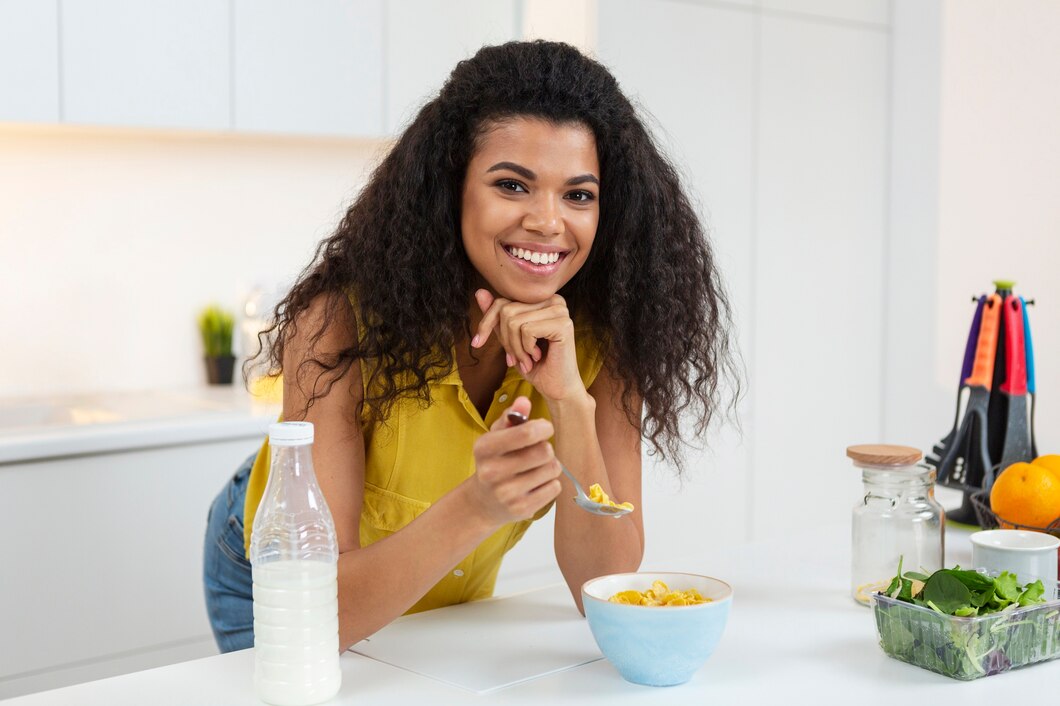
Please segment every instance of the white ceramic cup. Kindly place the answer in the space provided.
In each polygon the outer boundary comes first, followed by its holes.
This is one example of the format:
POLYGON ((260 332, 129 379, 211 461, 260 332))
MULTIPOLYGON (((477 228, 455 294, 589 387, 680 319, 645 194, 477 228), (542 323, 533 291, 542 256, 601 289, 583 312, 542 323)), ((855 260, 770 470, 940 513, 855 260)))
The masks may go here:
POLYGON ((971 535, 973 564, 976 569, 985 569, 991 573, 1005 571, 1016 574, 1020 584, 1026 585, 1040 578, 1046 590, 1046 598, 1054 597, 1057 588, 1058 570, 1058 550, 1060 539, 1046 533, 1009 529, 997 529, 976 532, 971 535))

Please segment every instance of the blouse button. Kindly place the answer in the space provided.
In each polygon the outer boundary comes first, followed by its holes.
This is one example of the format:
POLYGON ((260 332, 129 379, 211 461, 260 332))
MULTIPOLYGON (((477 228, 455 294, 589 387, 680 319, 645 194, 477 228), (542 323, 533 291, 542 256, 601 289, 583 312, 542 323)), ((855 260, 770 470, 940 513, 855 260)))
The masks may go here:
POLYGON ((498 399, 502 403, 506 402, 508 398, 508 393, 504 393, 500 395, 498 399))
POLYGON ((457 577, 462 577, 464 574, 463 570, 457 569, 453 571, 453 575, 457 577))

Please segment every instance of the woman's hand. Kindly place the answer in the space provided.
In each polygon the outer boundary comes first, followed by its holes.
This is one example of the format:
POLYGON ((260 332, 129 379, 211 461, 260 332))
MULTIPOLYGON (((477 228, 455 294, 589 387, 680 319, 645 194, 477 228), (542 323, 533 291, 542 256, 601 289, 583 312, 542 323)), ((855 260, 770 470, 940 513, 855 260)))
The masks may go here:
MULTIPOLYGON (((506 411, 492 426, 490 431, 480 437, 474 444, 473 451, 476 464, 476 474, 467 481, 472 499, 486 521, 497 526, 532 517, 534 513, 556 498, 562 488, 558 477, 561 471, 552 446, 548 440, 553 434, 553 425, 545 419, 535 419, 514 428, 508 420, 506 411)), ((531 404, 529 399, 521 396, 517 398, 508 411, 516 411, 525 416, 529 415, 531 404)))
POLYGON ((506 353, 508 365, 518 367, 522 374, 547 401, 554 402, 584 396, 586 391, 578 370, 574 337, 574 326, 564 299, 557 294, 540 303, 526 304, 496 297, 486 289, 478 289, 474 295, 483 315, 471 347, 480 348, 495 330, 506 353), (545 350, 539 344, 540 340, 548 341, 545 350))

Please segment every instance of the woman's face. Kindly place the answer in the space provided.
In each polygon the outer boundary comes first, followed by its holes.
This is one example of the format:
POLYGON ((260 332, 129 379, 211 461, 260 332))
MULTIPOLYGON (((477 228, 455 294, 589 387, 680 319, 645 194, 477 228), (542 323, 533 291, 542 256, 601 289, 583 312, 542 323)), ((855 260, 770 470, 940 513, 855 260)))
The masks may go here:
POLYGON ((579 123, 556 124, 536 118, 511 118, 492 124, 482 135, 468 166, 462 198, 461 224, 463 244, 473 266, 496 294, 515 301, 534 303, 546 300, 568 282, 582 267, 592 247, 599 219, 600 172, 595 140, 592 131, 579 123))

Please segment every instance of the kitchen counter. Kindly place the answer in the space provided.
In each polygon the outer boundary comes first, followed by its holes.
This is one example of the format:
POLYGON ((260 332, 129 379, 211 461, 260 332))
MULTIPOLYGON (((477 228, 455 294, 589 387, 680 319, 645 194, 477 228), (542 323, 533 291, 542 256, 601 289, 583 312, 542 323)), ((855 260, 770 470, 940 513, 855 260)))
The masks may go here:
POLYGON ((257 401, 238 385, 204 387, 10 399, 0 400, 0 464, 173 445, 193 442, 214 441, 259 435, 264 438, 268 424, 277 418, 280 406, 257 401))
MULTIPOLYGON (((737 704, 812 703, 888 704, 903 703, 1023 703, 1036 701, 1060 681, 1060 660, 965 683, 888 658, 878 646, 872 611, 855 603, 848 595, 849 527, 843 526, 791 532, 771 540, 724 548, 719 537, 705 537, 702 554, 679 561, 647 562, 644 569, 691 571, 716 576, 734 585, 734 604, 726 631, 716 652, 688 684, 655 689, 626 683, 603 658, 482 695, 351 652, 342 655, 343 685, 339 695, 329 704, 499 703, 504 704, 578 703, 637 704, 737 704)), ((252 687, 253 649, 236 652, 5 701, 4 706, 117 706, 122 704, 259 706, 252 687)), ((952 529, 948 531, 946 565, 970 565, 969 533, 952 529)), ((455 633, 467 628, 460 621, 461 605, 436 612, 434 629, 455 633)), ((512 638, 511 657, 517 660, 521 646, 512 638)), ((571 607, 570 621, 580 620, 571 607)))

